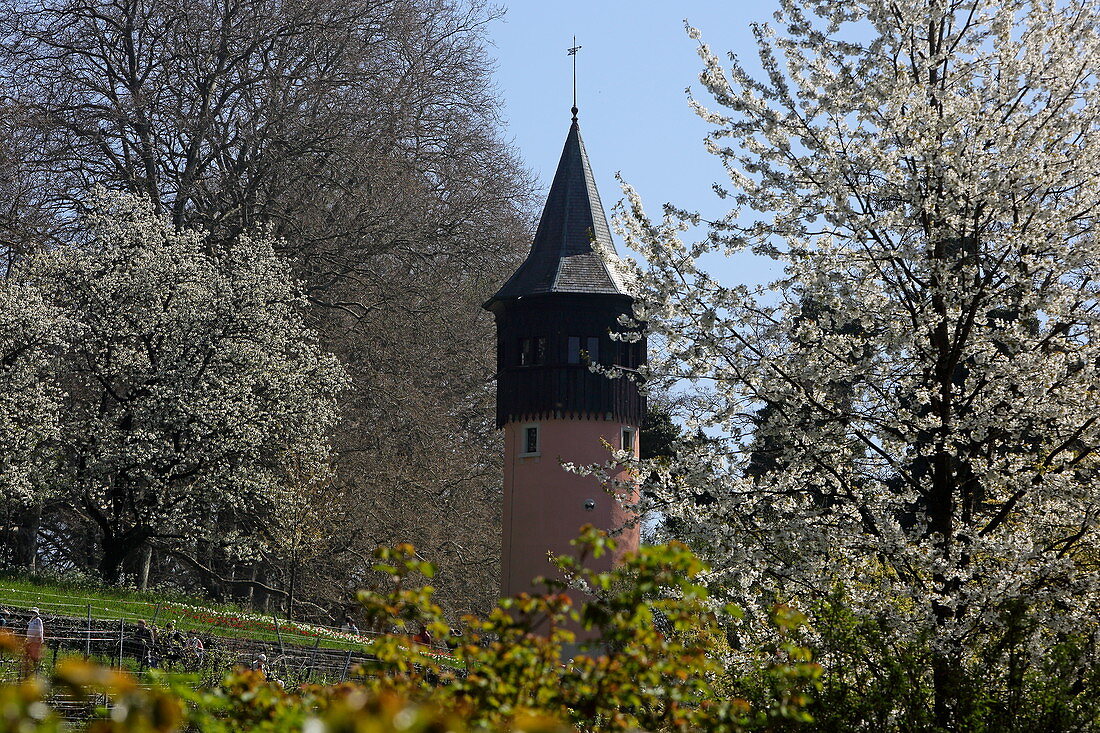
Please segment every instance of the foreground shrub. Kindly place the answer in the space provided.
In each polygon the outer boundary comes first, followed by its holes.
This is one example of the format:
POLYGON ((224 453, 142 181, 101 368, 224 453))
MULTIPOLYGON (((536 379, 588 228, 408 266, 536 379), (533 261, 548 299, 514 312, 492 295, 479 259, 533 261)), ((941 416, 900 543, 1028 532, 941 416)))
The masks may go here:
MULTIPOLYGON (((112 703, 90 726, 96 731, 243 731, 247 730, 448 731, 498 730, 503 731, 736 731, 775 728, 807 721, 808 693, 817 687, 820 668, 788 636, 801 620, 787 609, 775 610, 776 644, 739 654, 755 663, 753 681, 731 680, 714 643, 725 636, 721 626, 739 611, 712 608, 706 592, 697 581, 704 565, 681 544, 651 547, 628 556, 623 567, 602 573, 588 569, 585 561, 611 551, 615 543, 602 533, 588 529, 577 542, 577 555, 556 560, 562 580, 545 581, 546 593, 506 599, 485 619, 466 618, 464 634, 453 633, 432 599, 433 589, 417 580, 434 575, 434 567, 418 559, 411 545, 379 549, 377 570, 385 580, 379 588, 359 594, 370 625, 388 631, 374 645, 377 663, 357 671, 353 681, 336 685, 304 685, 291 691, 255 672, 232 672, 216 688, 194 691, 156 676, 142 687, 129 675, 82 662, 59 665, 49 686, 37 680, 0 688, 1 730, 57 730, 60 723, 45 701, 52 692, 63 692, 82 701, 103 693, 112 703), (407 634, 422 625, 453 652, 411 642, 407 634), (574 604, 566 586, 586 587, 585 600, 574 604), (743 698, 729 695, 731 688, 753 692, 743 698)), ((9 652, 19 652, 9 639, 9 652)))
POLYGON ((724 637, 723 626, 741 612, 733 606, 715 609, 699 579, 705 566, 681 543, 654 546, 626 556, 623 567, 601 573, 586 567, 586 560, 613 551, 615 541, 590 527, 576 542, 577 554, 556 559, 562 580, 545 580, 546 593, 505 599, 486 619, 466 618, 467 634, 456 638, 431 600, 431 587, 404 588, 413 574, 434 572, 406 546, 381 551, 379 569, 392 578, 393 587, 359 594, 370 621, 381 626, 396 618, 410 630, 421 623, 451 647, 462 669, 447 666, 423 647, 407 644, 403 636, 394 636, 376 646, 376 653, 389 672, 364 680, 372 691, 425 697, 480 727, 509 728, 523 715, 535 713, 566 722, 576 730, 733 731, 771 726, 779 720, 795 723, 809 720, 804 708, 821 672, 806 650, 788 641, 787 630, 801 623, 797 615, 780 608, 773 614, 775 645, 738 653, 767 685, 730 680, 723 655, 715 654, 714 641, 724 637), (566 588, 586 588, 584 600, 575 604, 566 588), (731 689, 755 692, 752 700, 726 694, 731 689))

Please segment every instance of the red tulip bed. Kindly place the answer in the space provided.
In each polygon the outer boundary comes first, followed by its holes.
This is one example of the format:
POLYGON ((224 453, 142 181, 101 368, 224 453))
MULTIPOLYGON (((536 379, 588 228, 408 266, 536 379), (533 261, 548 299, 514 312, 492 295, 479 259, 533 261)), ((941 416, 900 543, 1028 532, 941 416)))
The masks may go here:
POLYGON ((164 617, 176 620, 183 629, 201 625, 214 628, 206 628, 213 634, 222 629, 243 632, 249 636, 260 636, 269 638, 288 637, 299 643, 303 638, 333 642, 343 645, 369 646, 369 639, 362 636, 319 625, 280 620, 276 623, 274 617, 247 612, 224 612, 202 607, 173 602, 163 603, 164 617))

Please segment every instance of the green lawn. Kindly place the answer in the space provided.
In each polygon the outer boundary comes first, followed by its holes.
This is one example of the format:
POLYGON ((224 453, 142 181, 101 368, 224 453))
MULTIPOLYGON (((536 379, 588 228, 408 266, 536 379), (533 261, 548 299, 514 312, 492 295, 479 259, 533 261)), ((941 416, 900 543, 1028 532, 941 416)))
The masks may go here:
MULTIPOLYGON (((171 620, 183 633, 195 628, 201 635, 276 643, 280 641, 286 648, 316 648, 371 653, 370 638, 353 636, 328 627, 293 622, 254 612, 232 604, 218 604, 196 597, 160 592, 145 592, 51 579, 0 573, 0 606, 15 609, 40 608, 47 623, 47 636, 51 615, 85 619, 89 613, 94 620, 125 623, 127 634, 138 619, 154 622, 162 629, 171 620)), ((459 667, 457 662, 445 655, 437 658, 444 665, 459 667)))
POLYGON ((39 608, 47 619, 53 615, 84 618, 90 613, 93 619, 125 622, 127 626, 139 619, 154 621, 161 629, 168 620, 185 632, 191 629, 221 637, 244 638, 276 642, 280 637, 284 644, 312 647, 318 643, 323 648, 369 651, 369 642, 358 640, 336 630, 310 624, 294 623, 246 610, 230 604, 217 604, 195 597, 112 588, 105 588, 40 578, 0 574, 0 606, 15 609, 39 608))

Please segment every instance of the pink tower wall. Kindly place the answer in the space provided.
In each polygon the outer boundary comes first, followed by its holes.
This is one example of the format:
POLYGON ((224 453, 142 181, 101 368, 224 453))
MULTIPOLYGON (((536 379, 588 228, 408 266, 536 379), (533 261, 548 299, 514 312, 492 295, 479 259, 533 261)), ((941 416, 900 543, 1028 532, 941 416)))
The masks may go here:
MULTIPOLYGON (((601 440, 620 450, 622 427, 635 429, 634 449, 637 456, 639 440, 638 427, 614 421, 557 419, 508 424, 504 426, 505 442, 502 571, 502 591, 505 596, 533 590, 531 582, 536 576, 553 576, 554 569, 547 560, 548 553, 559 555, 574 551, 569 544, 584 524, 615 532, 618 547, 615 558, 604 557, 591 563, 592 568, 606 569, 626 552, 638 549, 641 530, 630 513, 602 488, 597 477, 572 475, 561 467, 562 460, 581 465, 607 462, 609 455, 601 440), (534 456, 520 455, 525 427, 539 425, 539 454, 534 456), (587 511, 584 505, 589 499, 596 502, 595 510, 587 511)), ((617 477, 625 478, 625 471, 617 477)))

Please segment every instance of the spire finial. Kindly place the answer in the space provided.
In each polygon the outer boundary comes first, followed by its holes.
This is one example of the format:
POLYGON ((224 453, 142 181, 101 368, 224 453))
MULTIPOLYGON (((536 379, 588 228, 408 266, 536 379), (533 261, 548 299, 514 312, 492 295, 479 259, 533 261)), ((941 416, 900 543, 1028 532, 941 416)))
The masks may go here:
POLYGON ((576 37, 573 35, 573 46, 567 49, 568 55, 573 56, 573 104, 571 108, 572 118, 572 122, 577 122, 578 107, 577 106, 576 81, 576 59, 577 53, 582 47, 576 44, 576 37))

